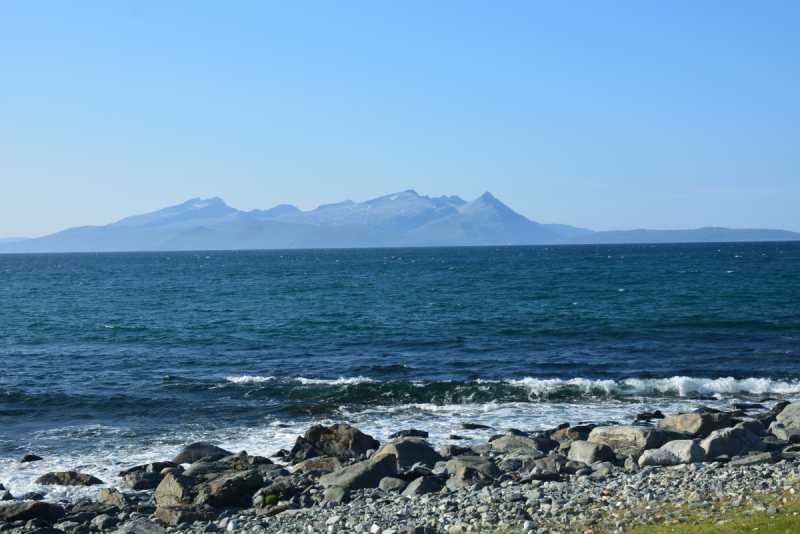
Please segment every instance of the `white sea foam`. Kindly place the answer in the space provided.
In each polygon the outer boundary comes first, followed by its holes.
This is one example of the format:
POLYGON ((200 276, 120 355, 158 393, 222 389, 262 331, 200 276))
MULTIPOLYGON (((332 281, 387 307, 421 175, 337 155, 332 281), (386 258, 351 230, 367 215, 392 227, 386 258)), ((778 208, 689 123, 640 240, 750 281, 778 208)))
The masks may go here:
POLYGON ((315 384, 338 385, 354 385, 356 384, 378 382, 372 379, 361 376, 355 377, 348 378, 344 377, 340 377, 336 379, 315 379, 300 377, 296 379, 304 385, 315 384))
POLYGON ((275 376, 269 376, 265 377, 259 376, 243 375, 245 376, 233 377, 233 376, 224 378, 226 381, 239 384, 246 383, 261 383, 276 380, 275 376))

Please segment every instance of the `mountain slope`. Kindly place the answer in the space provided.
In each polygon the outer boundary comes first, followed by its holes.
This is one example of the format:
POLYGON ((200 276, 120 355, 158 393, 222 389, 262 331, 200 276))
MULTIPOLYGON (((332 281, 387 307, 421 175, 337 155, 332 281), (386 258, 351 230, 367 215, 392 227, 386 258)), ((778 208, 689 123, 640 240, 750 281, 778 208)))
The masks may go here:
POLYGON ((457 245, 461 244, 480 245, 514 245, 550 243, 560 238, 560 235, 518 214, 487 192, 477 199, 458 208, 457 213, 446 216, 414 229, 406 234, 410 237, 421 239, 432 245, 457 245))

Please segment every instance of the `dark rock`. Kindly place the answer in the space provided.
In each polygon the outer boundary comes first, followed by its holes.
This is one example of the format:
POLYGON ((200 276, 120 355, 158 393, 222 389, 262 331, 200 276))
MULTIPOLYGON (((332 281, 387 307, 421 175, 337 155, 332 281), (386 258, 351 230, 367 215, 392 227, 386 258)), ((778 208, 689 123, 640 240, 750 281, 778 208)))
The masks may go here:
POLYGON ((289 455, 289 451, 285 449, 281 449, 275 453, 274 457, 279 458, 284 458, 289 455))
POLYGON ((404 480, 398 478, 390 477, 384 477, 380 482, 378 486, 380 490, 390 492, 401 492, 408 486, 408 482, 404 480))
POLYGON ((458 430, 477 430, 490 429, 491 427, 485 425, 467 422, 460 422, 455 428, 458 430))
POLYGON ((350 489, 339 486, 328 486, 324 492, 323 500, 338 503, 346 503, 350 502, 350 489))
POLYGON ((146 472, 147 468, 147 465, 139 465, 120 471, 117 475, 117 477, 123 477, 129 474, 137 472, 146 472))
POLYGON ((391 454, 397 457, 397 467, 398 471, 404 471, 410 469, 417 463, 422 463, 430 468, 434 467, 436 463, 443 460, 442 456, 423 440, 416 438, 407 438, 388 443, 379 449, 375 454, 391 454))
POLYGON ((191 524, 197 521, 208 522, 216 520, 220 513, 217 509, 205 504, 194 504, 192 505, 185 505, 163 506, 158 507, 155 512, 155 516, 166 524, 173 525, 178 525, 185 522, 191 524))
POLYGON ((122 487, 137 491, 153 489, 157 488, 163 479, 159 473, 149 472, 135 472, 124 476, 120 484, 122 487))
POLYGON ((231 470, 230 464, 224 461, 218 460, 210 460, 211 457, 204 457, 204 458, 193 463, 183 472, 183 475, 194 478, 201 478, 213 474, 220 474, 231 470))
POLYGON ((9 501, 16 500, 9 491, 5 490, 5 491, 0 492, 0 501, 9 501))
POLYGON ((513 428, 511 428, 506 431, 506 434, 511 435, 513 435, 525 437, 530 437, 530 434, 526 432, 513 428))
POLYGON ((711 432, 731 426, 731 419, 730 415, 726 413, 712 414, 707 413, 701 414, 689 413, 668 417, 659 422, 658 427, 665 430, 677 432, 693 437, 707 437, 711 432))
POLYGON ((91 475, 70 471, 65 472, 54 472, 48 473, 36 479, 35 483, 45 485, 76 486, 87 486, 103 484, 102 481, 91 475))
POLYGON ((388 439, 392 439, 413 437, 428 438, 430 434, 426 431, 412 429, 402 430, 394 433, 389 436, 388 439))
POLYGON ((468 438, 466 438, 462 436, 454 434, 451 434, 449 437, 450 440, 464 440, 468 438))
POLYGON ((26 454, 20 459, 18 463, 27 463, 39 461, 43 460, 43 458, 39 456, 31 454, 26 454))
POLYGON ((19 500, 34 501, 42 501, 46 496, 39 492, 28 492, 21 495, 19 500))
POLYGON ((436 477, 420 477, 410 483, 402 493, 403 496, 409 497, 413 495, 418 495, 439 492, 442 488, 436 477))
POLYGON ((761 404, 737 404, 735 403, 731 406, 736 410, 746 411, 756 409, 767 409, 761 404))
POLYGON ((211 457, 210 461, 218 460, 234 454, 230 452, 208 443, 197 442, 189 445, 182 450, 171 462, 175 464, 191 464, 205 457, 211 457))
POLYGON ((444 456, 457 456, 473 452, 472 448, 466 447, 462 447, 455 445, 443 445, 440 450, 440 455, 444 456))
POLYGON ((653 419, 664 419, 665 417, 660 410, 657 410, 653 412, 647 412, 641 413, 636 415, 634 421, 645 421, 649 422, 653 419))
POLYGON ((486 443, 488 444, 483 444, 475 445, 469 448, 475 453, 478 454, 485 454, 491 451, 492 449, 492 444, 490 443, 486 443))
POLYGON ((225 473, 218 476, 205 483, 199 484, 192 488, 196 495, 193 501, 197 504, 206 504, 215 507, 223 507, 233 505, 239 497, 258 488, 263 483, 263 479, 255 472, 251 471, 246 471, 242 472, 235 472, 225 473))
POLYGON ((759 453, 742 457, 736 457, 732 458, 728 465, 732 468, 737 467, 742 467, 766 464, 777 463, 783 459, 781 453, 759 453))
POLYGON ((311 427, 304 436, 298 438, 287 459, 295 463, 314 457, 324 457, 333 456, 339 458, 358 458, 366 454, 368 450, 376 450, 381 446, 378 441, 347 424, 336 424, 329 427, 318 425, 311 427))
POLYGON ((558 430, 551 434, 551 438, 561 443, 571 441, 584 441, 588 439, 588 431, 581 430, 588 427, 576 427, 574 428, 566 428, 558 430))
POLYGON ((119 518, 104 514, 101 514, 91 520, 91 524, 101 530, 106 530, 110 529, 114 527, 119 523, 119 518))
POLYGON ((115 515, 120 512, 120 508, 115 504, 99 502, 84 502, 74 505, 70 512, 73 514, 81 514, 86 513, 93 517, 102 514, 111 515, 115 515))
POLYGON ((65 515, 65 511, 63 507, 54 504, 41 502, 25 502, 23 503, 11 504, 0 507, 0 520, 9 522, 20 521, 27 521, 33 519, 41 519, 52 523, 65 515))
POLYGON ((397 477, 397 460, 395 456, 390 454, 375 454, 368 460, 345 467, 338 471, 324 476, 319 479, 319 484, 326 487, 334 485, 350 489, 356 489, 377 488, 381 480, 386 477, 397 477))

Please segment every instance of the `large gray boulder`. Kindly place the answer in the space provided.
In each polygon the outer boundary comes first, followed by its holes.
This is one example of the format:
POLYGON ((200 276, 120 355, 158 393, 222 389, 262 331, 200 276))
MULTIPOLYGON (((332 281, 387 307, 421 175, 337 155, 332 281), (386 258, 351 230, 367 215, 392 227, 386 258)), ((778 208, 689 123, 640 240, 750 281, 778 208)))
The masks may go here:
POLYGON ((776 421, 770 425, 770 432, 777 438, 793 444, 796 443, 800 443, 800 428, 786 428, 783 424, 776 421))
POLYGON ((123 508, 133 502, 129 498, 114 488, 112 487, 101 489, 95 500, 99 503, 114 505, 120 508, 123 508))
POLYGON ((196 442, 185 447, 172 461, 172 463, 179 464, 191 464, 203 458, 207 457, 211 460, 217 460, 234 454, 230 452, 208 443, 196 442))
POLYGON ((787 428, 800 428, 800 403, 794 403, 786 406, 776 417, 776 421, 783 424, 787 428))
POLYGON ((403 496, 409 497, 416 495, 438 492, 443 488, 436 477, 419 477, 410 483, 402 493, 403 496))
POLYGON ((706 437, 712 432, 719 429, 728 428, 731 426, 731 418, 729 413, 687 413, 665 418, 659 422, 658 428, 681 433, 691 437, 706 437))
POLYGON ((683 463, 680 458, 665 450, 657 449, 652 449, 644 451, 638 462, 639 467, 652 466, 671 466, 683 463))
POLYGON ((588 441, 573 441, 570 446, 567 459, 581 462, 590 465, 596 462, 612 461, 617 457, 612 448, 605 444, 588 441))
POLYGON ((317 425, 311 427, 304 436, 298 437, 295 444, 286 459, 294 464, 310 458, 318 457, 359 458, 370 450, 377 450, 381 444, 371 436, 366 435, 356 428, 346 424, 336 424, 329 427, 317 425))
POLYGON ((408 482, 404 480, 398 478, 388 477, 384 477, 380 482, 378 488, 383 491, 396 492, 402 492, 408 486, 408 482))
POLYGON ((423 440, 418 438, 406 438, 391 442, 378 449, 377 454, 391 454, 397 457, 397 467, 398 471, 405 471, 411 469, 416 463, 421 463, 430 468, 434 467, 436 463, 443 460, 442 456, 423 440))
POLYGON ((559 446, 559 442, 546 437, 538 437, 534 438, 508 434, 491 442, 491 449, 501 452, 516 452, 521 453, 535 451, 539 451, 545 454, 559 446))
POLYGON ((397 477, 397 460, 395 456, 390 454, 375 454, 370 459, 346 467, 338 471, 321 476, 318 483, 326 487, 335 485, 350 489, 358 489, 377 488, 384 477, 397 477))
POLYGON ((298 463, 291 467, 291 473, 299 473, 303 474, 312 471, 320 470, 333 472, 342 468, 341 462, 335 457, 316 457, 298 463))
POLYGON ((589 436, 589 441, 606 445, 612 448, 615 453, 627 456, 635 455, 640 456, 646 450, 659 448, 667 442, 679 439, 686 439, 684 434, 657 428, 632 425, 622 425, 620 426, 604 426, 593 429, 589 436))
POLYGON ((706 461, 706 452, 699 444, 692 440, 678 440, 671 441, 662 446, 659 450, 668 452, 680 459, 681 463, 694 463, 706 461))
POLYGON ((446 469, 449 474, 453 475, 463 468, 468 467, 476 470, 493 479, 498 477, 502 474, 493 460, 484 457, 464 456, 459 456, 446 462, 446 469))
POLYGON ((165 534, 165 529, 158 524, 144 517, 140 517, 124 524, 113 533, 118 534, 165 534))
POLYGON ((493 478, 488 476, 482 472, 470 467, 463 467, 457 471, 447 480, 446 485, 451 491, 456 491, 460 488, 468 488, 479 483, 486 485, 490 485, 494 482, 493 478))
POLYGON ((8 522, 27 521, 34 519, 40 519, 50 522, 54 522, 65 515, 65 511, 63 507, 55 504, 38 501, 32 502, 24 502, 0 506, 0 520, 8 522))
POLYGON ((766 450, 767 446, 761 439, 744 428, 728 428, 715 431, 701 442, 700 446, 705 450, 707 458, 710 461, 720 456, 725 455, 731 458, 735 456, 742 456, 746 455, 751 451, 755 451, 762 452, 766 450))

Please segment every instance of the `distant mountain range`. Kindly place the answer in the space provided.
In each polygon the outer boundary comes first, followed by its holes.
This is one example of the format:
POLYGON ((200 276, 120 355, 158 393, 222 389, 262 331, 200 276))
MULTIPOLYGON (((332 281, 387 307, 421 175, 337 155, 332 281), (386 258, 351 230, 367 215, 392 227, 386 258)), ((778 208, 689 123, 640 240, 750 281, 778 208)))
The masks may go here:
POLYGON ((109 225, 77 227, 36 239, 9 238, 0 241, 0 253, 25 252, 93 252, 116 251, 321 248, 520 245, 553 244, 800 240, 800 234, 778 230, 731 230, 722 228, 681 231, 664 231, 596 232, 563 224, 540 224, 518 214, 487 192, 470 203, 456 196, 429 198, 410 190, 359 203, 351 201, 325 205, 305 213, 292 205, 282 204, 267 210, 240 211, 227 205, 221 198, 195 199, 150 213, 125 218, 109 225))

